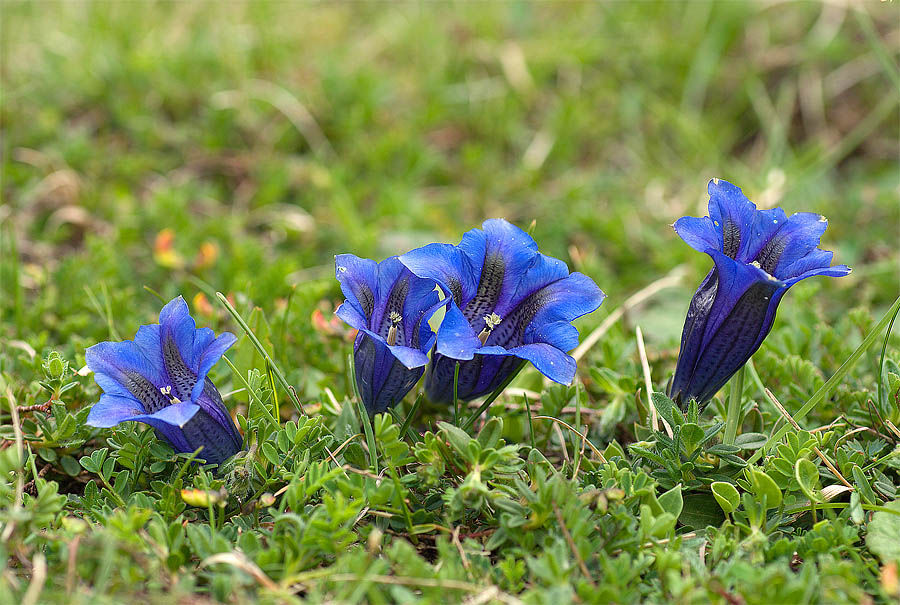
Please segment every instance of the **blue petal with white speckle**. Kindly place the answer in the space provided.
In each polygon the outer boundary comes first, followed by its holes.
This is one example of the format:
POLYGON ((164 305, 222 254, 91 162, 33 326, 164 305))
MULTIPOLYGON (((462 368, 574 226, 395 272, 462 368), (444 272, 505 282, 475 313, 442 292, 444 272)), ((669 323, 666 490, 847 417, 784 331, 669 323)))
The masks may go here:
POLYGON ((492 392, 526 359, 547 377, 557 382, 569 384, 575 376, 576 362, 567 352, 578 345, 578 333, 571 321, 597 309, 605 296, 591 279, 580 273, 571 273, 563 261, 541 254, 531 236, 502 218, 485 221, 482 228, 467 232, 459 245, 431 244, 402 255, 399 260, 416 275, 436 281, 450 300, 446 314, 438 331, 436 347, 426 381, 426 391, 432 401, 446 403, 452 402, 455 365, 459 361, 458 395, 461 400, 470 400, 492 392))
POLYGON ((427 354, 434 344, 435 335, 428 322, 442 303, 435 281, 415 276, 393 256, 379 263, 347 254, 335 256, 336 275, 346 299, 336 312, 343 321, 359 331, 354 346, 354 372, 361 398, 369 414, 382 413, 400 401, 423 375, 428 359, 427 354))
POLYGON ((851 273, 846 265, 831 266, 832 253, 817 248, 828 224, 825 218, 815 213, 796 213, 788 218, 782 209, 759 210, 737 187, 723 180, 713 179, 709 184, 709 215, 701 218, 682 217, 673 225, 679 236, 693 248, 710 256, 715 264, 696 292, 690 304, 684 326, 676 371, 669 388, 669 395, 685 409, 692 398, 703 407, 760 346, 772 327, 778 305, 788 289, 801 280, 817 275, 839 277, 851 273))
POLYGON ((171 444, 177 452, 191 453, 201 448, 197 458, 219 465, 242 449, 242 439, 217 389, 207 375, 213 366, 236 341, 233 334, 225 332, 217 337, 210 328, 197 329, 183 298, 179 296, 164 306, 159 315, 159 323, 140 326, 134 339, 120 342, 103 342, 88 348, 85 354, 87 365, 94 373, 95 382, 105 391, 91 409, 87 421, 88 426, 111 427, 126 421, 142 422, 155 427, 158 435, 171 444))

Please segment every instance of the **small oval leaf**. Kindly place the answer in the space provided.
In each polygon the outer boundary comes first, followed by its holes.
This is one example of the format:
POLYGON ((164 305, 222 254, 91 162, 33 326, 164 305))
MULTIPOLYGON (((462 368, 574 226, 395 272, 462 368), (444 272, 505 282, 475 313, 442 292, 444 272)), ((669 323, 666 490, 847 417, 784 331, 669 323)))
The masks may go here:
POLYGON ((739 494, 735 486, 727 482, 719 481, 711 483, 711 489, 714 497, 719 505, 725 513, 729 514, 736 510, 740 502, 739 494))

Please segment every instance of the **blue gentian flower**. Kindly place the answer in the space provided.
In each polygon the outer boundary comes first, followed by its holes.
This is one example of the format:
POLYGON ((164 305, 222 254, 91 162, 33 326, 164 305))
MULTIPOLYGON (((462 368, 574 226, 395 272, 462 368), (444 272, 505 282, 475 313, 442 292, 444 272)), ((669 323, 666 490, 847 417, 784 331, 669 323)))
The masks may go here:
POLYGON ((539 253, 535 242, 527 233, 503 219, 490 219, 482 227, 467 232, 459 245, 431 244, 402 255, 399 260, 418 276, 436 281, 450 299, 447 311, 438 331, 436 349, 426 381, 427 396, 434 402, 452 402, 456 359, 461 361, 458 379, 458 398, 470 400, 492 392, 526 359, 551 380, 567 384, 575 377, 576 361, 566 353, 578 345, 578 331, 570 324, 573 320, 597 309, 605 296, 591 279, 580 273, 570 273, 564 262, 539 253))
POLYGON ((349 254, 335 256, 336 275, 346 299, 336 312, 343 321, 358 330, 354 346, 355 375, 361 399, 370 414, 384 412, 402 399, 421 377, 428 361, 427 353, 434 344, 435 335, 428 322, 441 303, 435 282, 417 277, 404 267, 395 256, 378 263, 349 254))
POLYGON ((87 424, 96 427, 111 427, 125 421, 138 421, 149 425, 178 452, 190 453, 202 447, 197 457, 218 465, 242 449, 242 439, 219 393, 207 374, 228 348, 236 342, 235 336, 227 331, 216 337, 210 328, 197 329, 184 299, 179 296, 164 306, 159 315, 159 324, 144 325, 139 328, 133 341, 103 342, 90 347, 86 351, 86 361, 103 393, 89 413, 87 424))
POLYGON ((830 266, 833 253, 817 247, 827 225, 825 217, 812 213, 796 213, 788 218, 782 209, 759 210, 737 187, 723 180, 714 179, 708 185, 709 201, 707 218, 681 217, 674 225, 676 232, 689 246, 712 257, 714 266, 696 292, 687 312, 675 374, 669 389, 670 397, 685 408, 693 398, 702 408, 759 347, 771 329, 779 302, 790 287, 803 279, 817 275, 841 277, 852 271, 845 265, 830 266))

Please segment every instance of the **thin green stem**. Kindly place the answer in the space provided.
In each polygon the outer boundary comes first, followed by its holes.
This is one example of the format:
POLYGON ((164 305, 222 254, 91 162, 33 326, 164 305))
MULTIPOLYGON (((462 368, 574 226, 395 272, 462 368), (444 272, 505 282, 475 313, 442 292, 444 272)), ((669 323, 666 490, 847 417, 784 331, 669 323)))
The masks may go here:
POLYGON ((278 420, 278 424, 280 424, 280 407, 275 383, 272 368, 272 364, 266 359, 266 365, 267 375, 269 382, 270 389, 272 390, 273 412, 274 417, 278 420))
POLYGON ((727 445, 733 445, 735 441, 742 416, 742 398, 744 378, 745 366, 742 367, 731 380, 731 386, 726 416, 726 423, 723 443, 727 445))
MULTIPOLYGON (((405 435, 411 430, 410 426, 421 406, 424 396, 421 392, 416 398, 405 419, 402 424, 400 434, 405 435)), ((410 433, 414 443, 418 441, 418 436, 413 433, 410 433)))
POLYGON ((882 348, 878 369, 878 383, 877 387, 878 399, 878 403, 884 408, 886 402, 883 399, 882 392, 884 388, 884 380, 883 376, 885 355, 890 338, 894 322, 900 309, 900 307, 895 311, 886 330, 882 348))
POLYGON ((150 293, 160 300, 163 304, 165 304, 169 301, 166 301, 164 297, 158 292, 152 288, 146 285, 142 286, 146 291, 150 293))
POLYGON ((282 387, 286 392, 298 411, 305 415, 302 405, 295 393, 276 364, 272 359, 259 340, 242 317, 221 292, 216 292, 216 296, 244 331, 247 335, 251 342, 260 354, 271 366, 272 370, 282 387))
POLYGON ((515 378, 525 366, 527 362, 523 360, 515 370, 493 391, 475 413, 470 416, 460 427, 464 430, 468 430, 476 420, 493 402, 502 392, 515 378))
POLYGON ((460 363, 457 361, 454 368, 453 397, 454 420, 453 421, 454 426, 459 426, 459 413, 458 390, 458 382, 460 367, 460 363))
POLYGON ((357 412, 359 416, 366 439, 367 447, 369 451, 369 465, 377 476, 379 471, 378 467, 376 445, 371 420, 360 395, 356 378, 354 357, 352 353, 348 355, 348 362, 350 366, 350 371, 352 379, 352 385, 355 397, 354 398, 357 412))
MULTIPOLYGON (((877 341, 878 337, 886 327, 900 307, 900 296, 894 302, 891 307, 868 334, 864 340, 828 381, 808 400, 794 416, 795 420, 799 422, 814 408, 826 398, 843 379, 848 372, 873 344, 877 341)), ((790 424, 784 424, 782 428, 770 436, 763 448, 756 451, 748 460, 749 465, 754 463, 792 428, 790 424)))
POLYGON ((536 449, 532 414, 531 412, 530 403, 527 394, 523 394, 525 404, 528 417, 529 431, 531 448, 536 449))
POLYGON ((226 363, 230 367, 234 374, 244 385, 249 395, 249 397, 256 400, 265 412, 271 422, 275 425, 280 425, 277 419, 273 416, 271 412, 256 395, 247 381, 229 358, 223 355, 222 359, 224 359, 226 363))

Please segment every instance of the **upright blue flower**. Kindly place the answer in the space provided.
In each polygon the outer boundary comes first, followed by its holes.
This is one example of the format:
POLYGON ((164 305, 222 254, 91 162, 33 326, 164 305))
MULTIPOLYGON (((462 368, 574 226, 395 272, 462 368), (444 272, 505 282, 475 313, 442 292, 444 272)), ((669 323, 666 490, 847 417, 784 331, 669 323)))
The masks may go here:
POLYGON ((426 391, 433 402, 452 402, 455 360, 461 360, 458 381, 458 397, 463 400, 470 400, 494 391, 524 359, 529 361, 548 378, 561 383, 570 383, 575 376, 576 362, 567 352, 578 345, 578 331, 570 324, 573 320, 597 309, 605 296, 591 279, 580 273, 570 273, 564 262, 539 253, 535 242, 527 233, 503 219, 490 219, 483 224, 483 228, 467 231, 459 245, 431 244, 402 255, 399 260, 418 276, 435 280, 451 300, 438 332, 436 349, 426 382, 426 391))
POLYGON ((395 256, 378 263, 349 254, 335 256, 336 275, 346 299, 336 312, 342 320, 359 331, 354 344, 355 375, 361 398, 369 414, 384 412, 403 398, 421 377, 428 360, 427 353, 434 344, 435 335, 427 322, 441 303, 434 281, 417 277, 402 265, 395 256))
POLYGON ((202 447, 197 457, 218 465, 241 450, 242 439, 219 393, 207 374, 224 353, 237 340, 233 334, 226 332, 217 337, 210 328, 197 329, 184 299, 179 296, 164 306, 159 315, 159 324, 144 325, 139 328, 133 341, 103 342, 90 347, 86 350, 86 361, 103 393, 89 413, 87 424, 96 427, 111 427, 123 421, 136 421, 148 424, 178 452, 192 452, 202 447))
POLYGON ((840 277, 851 273, 846 265, 830 266, 832 254, 817 247, 827 225, 825 217, 812 213, 796 213, 788 218, 782 209, 760 210, 742 194, 740 188, 719 179, 713 179, 708 186, 709 197, 708 218, 682 217, 674 225, 676 232, 689 246, 712 257, 714 266, 696 292, 687 312, 675 374, 669 389, 670 396, 684 408, 694 398, 702 408, 759 347, 771 329, 779 302, 786 291, 797 282, 816 275, 840 277))

